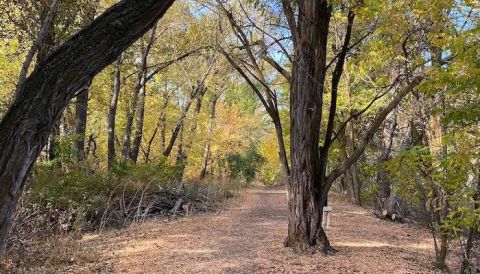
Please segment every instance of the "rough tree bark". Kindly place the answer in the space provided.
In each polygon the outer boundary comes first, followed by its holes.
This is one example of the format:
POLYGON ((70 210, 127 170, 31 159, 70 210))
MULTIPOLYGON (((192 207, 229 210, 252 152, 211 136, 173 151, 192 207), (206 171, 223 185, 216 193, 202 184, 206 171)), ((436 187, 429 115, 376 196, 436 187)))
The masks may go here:
POLYGON ((298 2, 298 18, 296 22, 290 1, 283 0, 282 4, 290 26, 295 53, 292 74, 290 105, 290 120, 291 132, 290 139, 291 171, 290 178, 287 184, 289 217, 288 234, 284 245, 303 250, 318 245, 323 245, 323 249, 326 253, 331 250, 330 244, 321 225, 322 220, 321 183, 321 167, 319 163, 319 153, 320 127, 322 115, 324 84, 326 75, 327 41, 331 12, 331 8, 326 1, 304 0, 298 2))
POLYGON ((32 166, 40 152, 47 142, 48 136, 63 111, 77 91, 89 84, 94 76, 111 63, 128 47, 152 27, 158 19, 162 17, 172 4, 174 0, 124 0, 109 9, 89 25, 72 37, 56 50, 32 72, 18 92, 16 98, 0 123, 0 182, 0 249, 5 250, 5 239, 13 211, 23 188, 25 180, 32 166))
POLYGON ((115 146, 115 132, 116 114, 117 110, 118 102, 121 86, 121 68, 122 56, 120 55, 117 59, 115 63, 115 70, 113 76, 112 96, 109 108, 108 125, 108 153, 107 151, 108 157, 108 169, 111 170, 114 165, 116 157, 115 146))

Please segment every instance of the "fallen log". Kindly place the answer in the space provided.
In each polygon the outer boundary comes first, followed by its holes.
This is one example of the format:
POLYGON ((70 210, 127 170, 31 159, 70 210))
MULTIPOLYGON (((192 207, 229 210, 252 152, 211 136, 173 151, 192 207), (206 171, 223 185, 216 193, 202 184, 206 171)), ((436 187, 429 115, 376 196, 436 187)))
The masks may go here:
POLYGON ((176 202, 174 206, 170 211, 171 213, 175 214, 181 209, 183 204, 185 200, 183 197, 180 197, 176 202))

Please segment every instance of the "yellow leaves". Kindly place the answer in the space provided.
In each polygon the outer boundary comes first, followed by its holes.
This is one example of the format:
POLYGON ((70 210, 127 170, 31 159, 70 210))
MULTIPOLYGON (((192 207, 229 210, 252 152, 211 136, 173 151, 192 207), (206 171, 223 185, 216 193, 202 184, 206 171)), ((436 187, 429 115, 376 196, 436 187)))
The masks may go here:
POLYGON ((261 155, 265 158, 266 162, 265 163, 260 170, 261 177, 268 183, 275 183, 279 173, 281 173, 282 169, 281 163, 279 157, 279 152, 277 139, 273 130, 269 134, 264 137, 260 146, 260 151, 261 155))

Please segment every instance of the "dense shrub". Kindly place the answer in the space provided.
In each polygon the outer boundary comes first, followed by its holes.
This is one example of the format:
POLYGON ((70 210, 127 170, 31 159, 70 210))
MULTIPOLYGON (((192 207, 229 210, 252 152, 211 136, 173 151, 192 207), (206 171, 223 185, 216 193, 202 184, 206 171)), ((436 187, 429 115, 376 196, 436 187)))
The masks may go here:
POLYGON ((229 154, 226 159, 229 177, 232 179, 238 179, 242 178, 249 183, 253 181, 256 177, 257 172, 258 172, 260 167, 265 163, 265 158, 257 151, 256 147, 252 145, 246 152, 242 154, 236 153, 229 154))

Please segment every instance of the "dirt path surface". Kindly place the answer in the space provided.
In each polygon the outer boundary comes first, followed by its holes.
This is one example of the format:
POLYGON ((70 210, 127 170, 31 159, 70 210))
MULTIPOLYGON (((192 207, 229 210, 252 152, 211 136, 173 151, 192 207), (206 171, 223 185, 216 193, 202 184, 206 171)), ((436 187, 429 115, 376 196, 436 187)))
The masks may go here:
POLYGON ((308 254, 298 254, 282 245, 287 229, 286 193, 281 187, 258 187, 245 193, 241 199, 235 202, 224 211, 219 213, 193 217, 170 223, 162 223, 152 221, 114 233, 106 234, 85 241, 86 245, 94 245, 104 257, 102 261, 108 268, 108 272, 119 273, 434 273, 432 266, 433 256, 432 244, 429 236, 425 230, 412 225, 395 224, 375 219, 367 210, 347 204, 339 199, 332 198, 333 213, 331 219, 332 224, 327 233, 333 245, 339 252, 333 256, 325 256, 320 253, 308 254))

